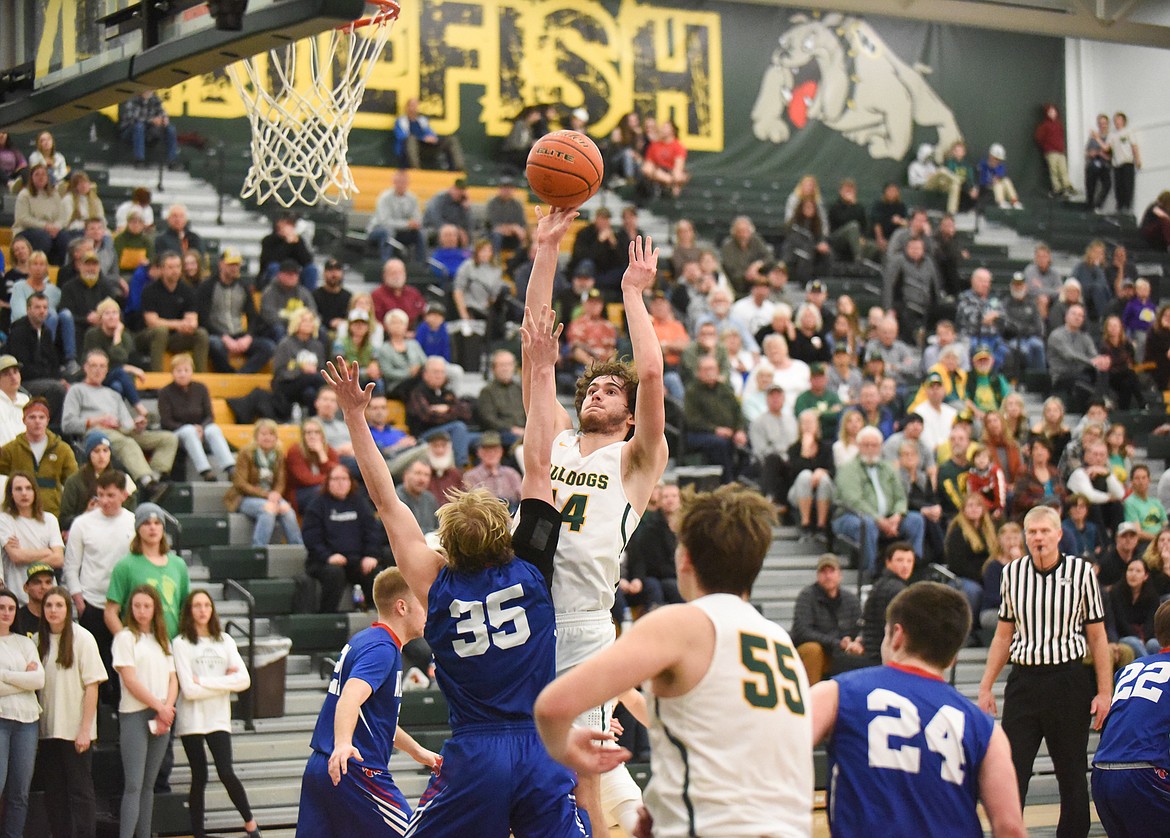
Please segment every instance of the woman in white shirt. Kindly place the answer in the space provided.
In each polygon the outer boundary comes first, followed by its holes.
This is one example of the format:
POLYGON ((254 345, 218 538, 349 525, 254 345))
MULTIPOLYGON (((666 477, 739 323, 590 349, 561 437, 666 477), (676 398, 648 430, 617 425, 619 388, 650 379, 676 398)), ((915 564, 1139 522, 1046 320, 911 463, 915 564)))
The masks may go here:
POLYGON ((119 707, 120 746, 124 777, 124 790, 120 809, 119 838, 150 838, 153 813, 154 784, 169 743, 168 733, 175 720, 178 686, 159 595, 153 586, 145 584, 133 589, 129 606, 123 620, 125 628, 115 636, 112 649, 113 665, 121 679, 121 698, 119 707))
POLYGON ((4 498, 0 510, 0 552, 2 556, 4 586, 14 594, 22 605, 28 601, 23 587, 27 577, 27 568, 33 564, 43 563, 59 570, 64 564, 64 546, 57 518, 43 509, 35 480, 28 472, 18 471, 10 475, 4 490, 4 498))
POLYGON ((19 603, 14 593, 8 590, 0 590, 0 792, 5 799, 3 818, 0 822, 0 833, 7 838, 19 838, 23 833, 28 807, 28 795, 36 760, 38 725, 41 709, 35 692, 44 685, 44 671, 39 662, 35 644, 26 636, 12 633, 12 629, 19 603))
POLYGON ((212 599, 206 591, 196 589, 185 599, 180 616, 179 634, 174 641, 174 660, 183 699, 176 722, 176 733, 181 739, 191 770, 189 804, 194 838, 204 838, 204 798, 208 775, 208 769, 204 743, 211 752, 218 776, 244 821, 244 828, 248 838, 259 838, 260 831, 251 811, 245 790, 234 772, 232 763, 230 695, 247 689, 250 685, 250 677, 233 638, 222 630, 212 599))
POLYGON ((45 801, 52 834, 58 838, 94 838, 96 817, 95 796, 91 772, 91 746, 97 735, 98 686, 108 679, 95 638, 89 631, 73 622, 73 603, 66 587, 54 587, 43 597, 38 649, 44 669, 44 685, 41 696, 44 710, 40 720, 40 762, 45 776, 53 779, 45 786, 45 801))

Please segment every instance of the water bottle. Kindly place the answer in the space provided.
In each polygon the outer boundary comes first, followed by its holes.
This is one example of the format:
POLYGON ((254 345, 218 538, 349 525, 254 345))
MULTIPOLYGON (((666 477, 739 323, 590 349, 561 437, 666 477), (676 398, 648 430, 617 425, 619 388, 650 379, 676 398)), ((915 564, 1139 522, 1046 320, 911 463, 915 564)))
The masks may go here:
POLYGON ((359 611, 365 611, 365 599, 364 592, 360 584, 354 584, 352 590, 352 598, 354 610, 359 611))

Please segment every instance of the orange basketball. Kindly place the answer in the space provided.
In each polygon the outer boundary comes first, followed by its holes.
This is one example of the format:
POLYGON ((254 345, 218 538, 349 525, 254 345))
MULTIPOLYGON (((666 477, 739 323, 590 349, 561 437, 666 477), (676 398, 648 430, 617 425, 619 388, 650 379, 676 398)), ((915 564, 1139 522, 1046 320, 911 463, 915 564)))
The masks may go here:
POLYGON ((555 207, 570 208, 579 206, 596 193, 601 184, 604 170, 601 154, 596 144, 585 134, 570 130, 560 130, 545 135, 534 144, 527 158, 526 175, 530 187, 542 200, 555 207))

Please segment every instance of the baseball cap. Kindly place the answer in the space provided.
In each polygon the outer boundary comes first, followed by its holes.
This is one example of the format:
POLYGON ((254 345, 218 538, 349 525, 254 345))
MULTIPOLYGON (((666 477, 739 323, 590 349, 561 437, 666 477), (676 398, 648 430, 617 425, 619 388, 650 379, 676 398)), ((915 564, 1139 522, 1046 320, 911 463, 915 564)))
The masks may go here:
POLYGON ((426 307, 425 312, 426 314, 437 313, 445 316, 447 311, 446 306, 439 302, 431 302, 426 307))
POLYGON ((1000 160, 1006 160, 1006 152, 1004 146, 999 143, 992 143, 989 149, 989 155, 1000 160))
POLYGON ((902 418, 902 428, 913 423, 924 424, 924 419, 922 415, 914 412, 909 412, 902 418))
POLYGON ((833 349, 833 355, 843 354, 847 355, 851 354, 850 349, 844 342, 840 342, 835 345, 833 349))
POLYGON ((583 107, 579 107, 572 111, 572 116, 584 122, 589 122, 589 112, 583 107))
POLYGON ((785 393, 784 389, 782 385, 774 383, 767 387, 766 393, 778 392, 785 393))
POLYGON ((1016 283, 1022 283, 1026 281, 1025 275, 1021 272, 1018 271, 1012 274, 1011 282, 1016 283))
POLYGON ((776 261, 767 264, 761 268, 761 272, 766 275, 767 275, 775 271, 780 271, 786 274, 788 273, 787 265, 782 261, 776 261))
POLYGON ((988 359, 992 359, 993 355, 990 350, 985 347, 981 347, 974 352, 972 356, 972 361, 977 361, 985 358, 988 359))
POLYGON ((925 384, 930 385, 934 384, 943 385, 944 383, 941 374, 937 372, 932 372, 925 378, 925 384))
POLYGON ((369 322, 369 313, 364 309, 359 307, 351 310, 348 315, 348 322, 361 321, 369 322))
POLYGON ((34 409, 42 409, 47 415, 51 415, 51 410, 47 400, 42 397, 34 397, 25 404, 22 410, 22 414, 26 414, 34 409))
POLYGON ((324 265, 324 270, 343 269, 344 265, 337 259, 332 257, 327 259, 324 265))
POLYGON ((452 437, 445 431, 440 431, 427 437, 426 442, 429 443, 437 441, 443 441, 450 442, 452 437))
POLYGON ((1119 536, 1125 534, 1135 534, 1139 533, 1140 529, 1139 525, 1135 522, 1131 521, 1125 521, 1118 525, 1117 530, 1117 535, 1119 536))
POLYGON ((595 288, 591 288, 586 295, 587 299, 600 299, 602 296, 601 292, 595 288))
POLYGON ((453 184, 454 188, 461 189, 466 189, 468 185, 467 178, 457 178, 453 184))
POLYGON ((502 447, 502 439, 500 434, 495 431, 486 431, 481 436, 478 443, 478 448, 502 447))
POLYGON ((45 573, 55 577, 55 571, 51 566, 45 563, 34 563, 27 568, 26 575, 26 579, 31 580, 36 576, 45 573))
POLYGON ((279 271, 287 273, 295 273, 299 274, 302 268, 299 262, 293 259, 285 259, 279 263, 279 271))
POLYGON ((0 372, 13 368, 22 369, 22 364, 12 355, 6 354, 4 355, 0 355, 0 372))
POLYGON ((823 282, 819 280, 813 280, 806 285, 805 290, 808 293, 827 293, 827 289, 823 282))
POLYGON ((593 261, 588 259, 584 259, 578 263, 573 273, 573 277, 582 277, 595 278, 595 265, 593 261))
POLYGON ((90 432, 85 438, 84 449, 86 458, 88 458, 94 449, 101 445, 112 447, 109 439, 102 431, 96 430, 90 432))
POLYGON ((242 263, 242 255, 239 250, 233 247, 227 247, 222 252, 220 258, 221 262, 228 264, 234 264, 238 265, 242 263))
POLYGON ((826 374, 826 368, 824 364, 820 362, 815 362, 809 365, 810 376, 821 375, 826 374))
POLYGON ((82 263, 100 263, 100 258, 97 253, 91 251, 85 254, 82 258, 82 263))
POLYGON ((832 567, 839 570, 841 566, 839 560, 836 555, 829 553, 825 553, 820 556, 815 567, 817 572, 826 567, 832 567))

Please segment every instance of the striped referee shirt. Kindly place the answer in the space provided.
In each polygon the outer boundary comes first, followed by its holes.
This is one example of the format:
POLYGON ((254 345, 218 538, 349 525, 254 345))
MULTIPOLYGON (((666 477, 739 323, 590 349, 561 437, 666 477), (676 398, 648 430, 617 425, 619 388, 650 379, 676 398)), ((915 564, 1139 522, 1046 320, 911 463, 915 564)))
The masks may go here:
POLYGON ((998 615, 1000 620, 1013 623, 1015 628, 1009 651, 1009 660, 1016 665, 1053 665, 1082 660, 1086 652, 1085 624, 1104 621, 1104 611, 1099 589, 1090 564, 1080 557, 1065 555, 1051 570, 1039 571, 1030 556, 1026 555, 1005 565, 1001 585, 1002 601, 998 615))

